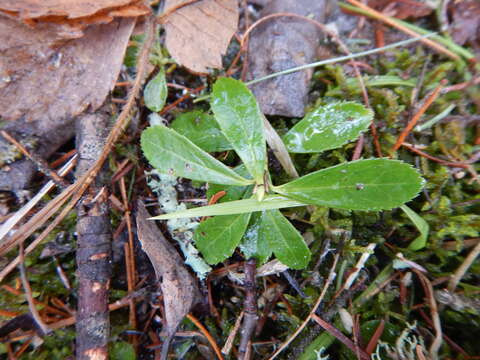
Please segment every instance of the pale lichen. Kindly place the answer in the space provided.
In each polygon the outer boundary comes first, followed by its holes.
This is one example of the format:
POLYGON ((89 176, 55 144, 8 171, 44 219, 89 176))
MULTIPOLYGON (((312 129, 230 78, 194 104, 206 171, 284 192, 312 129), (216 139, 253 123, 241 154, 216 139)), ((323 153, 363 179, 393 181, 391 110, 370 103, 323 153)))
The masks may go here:
MULTIPOLYGON (((167 228, 172 238, 177 241, 185 257, 185 263, 189 265, 195 272, 200 279, 204 279, 211 270, 211 268, 200 256, 199 252, 193 244, 194 229, 198 226, 199 222, 196 218, 176 218, 167 221, 167 228)), ((186 204, 178 202, 176 186, 178 182, 177 177, 161 173, 154 169, 146 173, 147 177, 147 184, 157 196, 159 204, 163 212, 167 213, 184 210, 186 209, 186 204)))

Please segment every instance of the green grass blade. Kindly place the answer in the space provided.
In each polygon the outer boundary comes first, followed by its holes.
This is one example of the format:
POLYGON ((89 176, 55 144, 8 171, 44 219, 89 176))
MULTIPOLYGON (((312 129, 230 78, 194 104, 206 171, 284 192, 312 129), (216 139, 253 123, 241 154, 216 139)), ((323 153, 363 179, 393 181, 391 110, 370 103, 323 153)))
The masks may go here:
POLYGON ((427 222, 421 217, 407 206, 404 205, 400 207, 409 218, 414 224, 420 232, 420 236, 417 237, 413 242, 409 244, 408 249, 415 251, 422 249, 426 246, 429 232, 429 226, 427 222))
POLYGON ((255 198, 234 201, 189 209, 172 213, 157 216, 149 219, 154 220, 166 220, 176 218, 199 217, 204 216, 227 215, 245 213, 266 210, 292 207, 305 206, 305 203, 287 198, 277 195, 267 196, 260 202, 255 198))

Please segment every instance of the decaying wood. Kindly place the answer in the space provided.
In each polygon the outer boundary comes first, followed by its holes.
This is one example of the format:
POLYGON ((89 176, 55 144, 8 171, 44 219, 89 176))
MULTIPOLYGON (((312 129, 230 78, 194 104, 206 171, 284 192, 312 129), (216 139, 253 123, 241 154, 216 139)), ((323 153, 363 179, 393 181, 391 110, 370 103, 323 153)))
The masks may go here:
POLYGON ((142 202, 138 200, 137 207, 137 214, 136 218, 138 237, 143 249, 149 258, 153 266, 162 291, 165 311, 165 322, 163 330, 167 335, 162 348, 162 359, 166 359, 168 354, 168 348, 177 328, 182 320, 188 313, 196 302, 199 292, 196 283, 194 279, 187 270, 182 259, 173 246, 165 238, 154 222, 147 220, 150 216, 142 202))
MULTIPOLYGON (((77 249, 76 253, 78 288, 78 306, 76 318, 76 358, 81 360, 102 359, 108 359, 109 318, 108 303, 109 288, 111 273, 111 234, 107 192, 103 187, 103 182, 99 175, 77 207, 78 218, 77 223, 77 249)), ((79 158, 76 174, 79 178, 92 166, 101 154, 108 131, 109 115, 98 110, 97 113, 89 114, 78 119, 77 124, 77 150, 79 158)))
POLYGON ((231 38, 237 29, 239 15, 237 1, 227 0, 204 0, 200 1, 182 0, 166 0, 164 10, 166 16, 161 19, 166 31, 166 37, 165 44, 173 58, 180 64, 196 72, 205 73, 210 68, 222 68, 222 57, 225 53, 231 38), (170 13, 171 8, 176 10, 170 13), (189 3, 183 7, 183 3, 189 3))

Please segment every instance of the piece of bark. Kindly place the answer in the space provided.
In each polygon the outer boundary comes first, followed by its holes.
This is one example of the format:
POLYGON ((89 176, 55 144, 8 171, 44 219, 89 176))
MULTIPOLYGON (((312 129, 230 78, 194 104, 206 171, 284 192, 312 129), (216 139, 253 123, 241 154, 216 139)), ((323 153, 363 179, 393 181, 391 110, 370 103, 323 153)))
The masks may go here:
MULTIPOLYGON (((108 342, 110 331, 108 304, 108 298, 111 274, 111 233, 107 191, 100 192, 103 183, 101 176, 98 176, 77 207, 77 249, 76 253, 78 288, 78 301, 76 319, 76 360, 108 359, 108 342)), ((99 111, 77 119, 77 151, 79 158, 76 174, 77 178, 81 177, 95 162, 101 154, 108 132, 109 114, 99 111)))
MULTIPOLYGON (((74 118, 89 108, 93 111, 100 106, 114 86, 123 62, 123 58, 135 20, 131 19, 115 20, 109 24, 89 27, 81 39, 65 41, 60 39, 48 26, 43 25, 33 29, 8 18, 0 16, 0 117, 3 123, 2 128, 40 157, 46 158, 74 135, 74 118)), ((35 167, 29 160, 22 160, 9 164, 12 158, 10 154, 15 149, 0 136, 0 190, 16 191, 25 188, 35 172, 35 167)))
POLYGON ((182 4, 189 3, 191 0, 167 0, 164 9, 165 16, 162 20, 166 31, 166 46, 173 58, 180 64, 196 72, 205 73, 210 68, 222 68, 222 57, 225 53, 231 38, 237 29, 239 16, 237 1, 227 0, 203 0, 181 7, 182 4))
POLYGON ((162 291, 165 311, 165 323, 162 329, 167 335, 162 347, 162 360, 167 358, 169 345, 175 334, 176 330, 183 319, 189 312, 197 300, 199 292, 195 280, 185 267, 184 262, 172 244, 169 243, 158 228, 154 221, 147 220, 150 216, 143 203, 139 200, 137 203, 137 213, 136 218, 138 238, 142 246, 143 251, 146 253, 152 264, 157 278, 160 282, 160 287, 162 291))
MULTIPOLYGON (((248 72, 247 76, 249 80, 256 79, 272 73, 313 62, 316 58, 316 54, 322 33, 316 26, 302 19, 291 17, 277 17, 266 21, 253 30, 250 36, 249 41, 247 62, 248 66, 248 72)), ((292 117, 302 117, 304 113, 312 70, 303 71, 281 76, 255 84, 251 88, 257 99, 263 113, 270 115, 278 115, 292 117)), ((332 0, 321 0, 317 1, 305 0, 277 0, 268 3, 261 13, 262 17, 277 13, 292 13, 304 16, 313 15, 313 19, 324 24, 329 14, 335 10, 336 2, 332 0)))

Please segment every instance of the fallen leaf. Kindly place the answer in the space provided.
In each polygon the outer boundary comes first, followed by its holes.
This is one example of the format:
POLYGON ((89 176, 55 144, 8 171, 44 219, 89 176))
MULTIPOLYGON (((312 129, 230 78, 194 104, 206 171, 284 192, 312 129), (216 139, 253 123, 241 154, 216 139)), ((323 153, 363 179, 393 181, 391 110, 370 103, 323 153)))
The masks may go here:
POLYGON ((462 45, 468 42, 472 43, 480 39, 480 1, 472 0, 464 0, 460 2, 453 2, 450 9, 452 21, 450 32, 455 42, 462 45))
POLYGON ((138 237, 144 251, 150 260, 153 266, 162 291, 165 310, 166 323, 163 329, 167 334, 167 339, 162 350, 162 354, 164 354, 181 321, 189 312, 196 301, 198 290, 195 282, 193 278, 187 270, 182 259, 172 244, 169 243, 158 228, 154 221, 146 220, 151 216, 147 211, 143 202, 138 201, 136 218, 138 237))
MULTIPOLYGON (((49 24, 40 24, 35 29, 9 18, 0 15, 0 117, 3 122, 3 129, 25 144, 39 156, 44 157, 49 155, 74 135, 73 118, 88 109, 94 110, 102 105, 107 95, 113 88, 121 68, 125 51, 135 23, 135 19, 117 19, 106 25, 92 25, 85 30, 85 34, 81 39, 63 40, 49 24)), ((11 166, 10 172, 0 171, 0 189, 13 190, 21 188, 25 185, 35 168, 24 164, 20 168, 21 177, 13 176, 16 166, 11 166)), ((0 163, 5 148, 10 146, 0 137, 0 163)))
POLYGON ((180 64, 196 72, 205 73, 210 68, 222 68, 222 57, 225 53, 231 38, 237 29, 239 15, 237 1, 227 0, 205 0, 191 3, 191 0, 166 0, 164 13, 165 15, 162 19, 166 32, 166 46, 173 58, 180 64))
POLYGON ((426 16, 432 13, 433 8, 427 4, 416 0, 369 0, 368 3, 369 6, 378 10, 385 13, 390 16, 395 17, 399 19, 414 18, 418 18, 426 16))
POLYGON ((35 27, 40 23, 49 23, 57 33, 64 38, 77 38, 83 36, 83 29, 92 24, 102 24, 111 22, 114 17, 135 17, 149 13, 151 9, 141 0, 98 0, 94 1, 82 0, 46 0, 42 1, 34 0, 3 0, 0 5, 0 13, 35 27))

